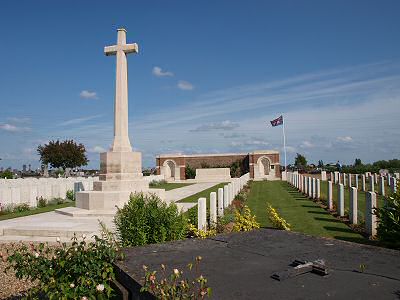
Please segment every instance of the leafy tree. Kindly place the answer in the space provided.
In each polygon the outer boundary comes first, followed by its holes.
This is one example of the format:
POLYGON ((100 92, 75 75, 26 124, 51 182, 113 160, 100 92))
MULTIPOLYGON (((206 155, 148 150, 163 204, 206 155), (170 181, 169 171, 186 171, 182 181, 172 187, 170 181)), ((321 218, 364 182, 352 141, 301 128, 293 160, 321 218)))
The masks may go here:
POLYGON ((90 161, 87 159, 85 146, 82 144, 78 144, 72 140, 66 140, 61 142, 58 140, 56 141, 51 141, 43 146, 41 145, 38 146, 37 151, 40 156, 40 161, 46 165, 50 164, 54 168, 61 168, 65 169, 78 167, 86 165, 90 161))
POLYGON ((297 167, 301 167, 303 168, 307 166, 307 161, 305 157, 306 156, 300 155, 302 154, 297 153, 297 155, 295 159, 295 166, 297 167))
POLYGON ((323 168, 324 166, 324 164, 322 160, 319 160, 318 162, 318 166, 319 168, 323 168))
POLYGON ((0 178, 12 179, 13 177, 13 173, 9 170, 4 170, 6 171, 0 172, 0 178))
POLYGON ((354 163, 354 167, 357 167, 362 166, 362 162, 361 159, 357 158, 356 158, 354 163))

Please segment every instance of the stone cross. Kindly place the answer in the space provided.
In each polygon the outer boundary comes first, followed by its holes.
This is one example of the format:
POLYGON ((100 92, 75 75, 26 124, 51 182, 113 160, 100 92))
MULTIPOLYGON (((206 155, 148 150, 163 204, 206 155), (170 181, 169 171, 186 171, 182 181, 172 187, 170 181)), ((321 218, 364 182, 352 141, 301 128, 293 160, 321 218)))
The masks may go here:
POLYGON ((138 53, 138 46, 136 43, 132 44, 126 44, 126 29, 118 29, 117 45, 104 47, 105 56, 116 55, 116 77, 114 123, 114 139, 111 151, 114 152, 131 152, 132 148, 130 142, 128 132, 128 92, 127 69, 127 60, 126 55, 130 53, 138 53))

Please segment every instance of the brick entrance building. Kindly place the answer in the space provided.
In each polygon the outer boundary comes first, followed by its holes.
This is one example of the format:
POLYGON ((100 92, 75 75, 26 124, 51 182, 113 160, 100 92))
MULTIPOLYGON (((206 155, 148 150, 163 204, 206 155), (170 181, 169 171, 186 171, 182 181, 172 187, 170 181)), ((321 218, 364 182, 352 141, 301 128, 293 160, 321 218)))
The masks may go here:
POLYGON ((165 175, 166 180, 182 180, 186 179, 186 167, 188 166, 193 169, 227 167, 234 165, 234 169, 239 170, 240 173, 250 173, 250 178, 257 180, 267 179, 270 180, 275 180, 280 179, 280 159, 279 152, 266 150, 267 151, 256 151, 248 153, 236 153, 214 154, 196 154, 192 155, 170 154, 160 155, 156 157, 156 162, 157 174, 165 175))

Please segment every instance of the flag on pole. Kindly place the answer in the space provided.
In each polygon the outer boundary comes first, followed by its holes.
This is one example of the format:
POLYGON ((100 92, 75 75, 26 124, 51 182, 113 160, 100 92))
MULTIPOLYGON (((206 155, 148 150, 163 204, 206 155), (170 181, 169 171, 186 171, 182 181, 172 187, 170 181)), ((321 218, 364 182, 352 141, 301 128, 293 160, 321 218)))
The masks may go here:
POLYGON ((281 125, 283 125, 283 117, 281 114, 281 116, 271 121, 270 122, 273 127, 281 125))

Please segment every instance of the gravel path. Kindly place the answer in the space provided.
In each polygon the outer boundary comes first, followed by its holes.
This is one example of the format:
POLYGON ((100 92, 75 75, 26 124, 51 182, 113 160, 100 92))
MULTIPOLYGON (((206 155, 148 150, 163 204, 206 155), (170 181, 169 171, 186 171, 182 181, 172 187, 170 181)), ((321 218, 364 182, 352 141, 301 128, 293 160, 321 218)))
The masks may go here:
MULTIPOLYGON (((12 271, 8 271, 6 275, 5 270, 7 263, 0 259, 0 299, 19 299, 18 295, 20 296, 31 287, 34 285, 28 281, 21 281, 17 279, 12 271)), ((0 251, 3 255, 7 255, 7 249, 12 249, 12 244, 0 243, 0 251)))

